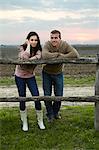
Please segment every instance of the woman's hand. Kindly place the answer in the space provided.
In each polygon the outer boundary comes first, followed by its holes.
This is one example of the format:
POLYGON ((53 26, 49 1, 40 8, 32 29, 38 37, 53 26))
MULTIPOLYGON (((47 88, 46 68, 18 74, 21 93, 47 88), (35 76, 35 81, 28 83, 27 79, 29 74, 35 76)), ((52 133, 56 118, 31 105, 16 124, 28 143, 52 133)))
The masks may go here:
POLYGON ((25 42, 28 46, 30 44, 28 39, 27 38, 25 42))
POLYGON ((26 48, 25 52, 29 53, 30 56, 30 43, 28 39, 27 38, 25 43, 27 44, 27 48, 26 48))

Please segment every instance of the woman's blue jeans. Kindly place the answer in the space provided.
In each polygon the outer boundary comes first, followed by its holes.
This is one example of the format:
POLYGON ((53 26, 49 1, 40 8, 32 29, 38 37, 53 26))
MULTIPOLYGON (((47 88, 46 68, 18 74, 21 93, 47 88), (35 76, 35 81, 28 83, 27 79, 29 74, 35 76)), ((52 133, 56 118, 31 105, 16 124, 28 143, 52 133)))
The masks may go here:
MULTIPOLYGON (((42 74, 43 80, 43 84, 44 96, 51 96, 52 92, 52 85, 54 89, 54 95, 57 96, 63 96, 63 73, 57 74, 53 75, 55 74, 49 74, 43 71, 42 74)), ((54 101, 52 104, 52 101, 44 101, 45 103, 46 108, 47 112, 47 117, 50 119, 54 117, 55 116, 57 116, 61 106, 61 101, 54 101)))
MULTIPOLYGON (((27 85, 30 91, 32 96, 39 96, 39 93, 36 81, 35 76, 34 76, 30 78, 21 78, 17 76, 15 76, 15 81, 18 89, 18 93, 20 97, 26 97, 26 85, 27 85)), ((25 110, 26 106, 26 103, 25 102, 20 100, 20 110, 23 110, 21 111, 25 110)), ((41 110, 41 105, 40 101, 35 101, 35 109, 37 110, 41 110)))

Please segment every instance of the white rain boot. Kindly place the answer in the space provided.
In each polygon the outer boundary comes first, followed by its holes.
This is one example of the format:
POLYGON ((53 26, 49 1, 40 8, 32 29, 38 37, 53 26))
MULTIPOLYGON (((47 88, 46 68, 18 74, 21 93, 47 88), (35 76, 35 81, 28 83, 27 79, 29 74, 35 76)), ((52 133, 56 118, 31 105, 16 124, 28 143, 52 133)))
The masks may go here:
POLYGON ((28 127, 27 116, 27 111, 26 110, 22 111, 20 109, 20 114, 23 125, 22 130, 24 131, 28 131, 28 127))
POLYGON ((40 129, 45 129, 45 127, 43 121, 43 111, 41 110, 36 110, 37 118, 38 124, 40 129))

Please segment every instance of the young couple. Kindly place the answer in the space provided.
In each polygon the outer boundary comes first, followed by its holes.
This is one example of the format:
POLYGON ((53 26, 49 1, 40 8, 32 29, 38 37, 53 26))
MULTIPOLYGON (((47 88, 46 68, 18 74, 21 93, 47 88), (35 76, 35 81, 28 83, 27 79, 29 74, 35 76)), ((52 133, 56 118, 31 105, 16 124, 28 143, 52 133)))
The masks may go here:
MULTIPOLYGON (((44 58, 42 59, 61 58, 79 58, 79 55, 76 49, 75 49, 71 46, 65 41, 61 40, 61 35, 60 31, 56 30, 52 30, 50 34, 50 40, 46 42, 43 48, 41 46, 40 39, 37 33, 35 32, 31 32, 27 35, 25 43, 20 46, 19 59, 26 60, 34 60, 44 58)), ((48 64, 44 65, 42 72, 43 86, 44 96, 51 96, 52 92, 52 85, 54 88, 54 95, 57 96, 63 96, 63 74, 62 70, 63 66, 62 62, 57 64, 48 64)), ((17 65, 15 71, 15 80, 17 87, 19 95, 19 97, 26 97, 26 86, 28 87, 30 91, 32 96, 39 96, 38 86, 37 85, 34 72, 36 65, 17 65)), ((53 102, 44 100, 46 101, 44 101, 46 108, 48 121, 51 122, 54 120, 52 119, 56 119, 60 118, 59 113, 59 112, 61 105, 61 101, 57 101, 53 102)), ((28 124, 27 115, 26 104, 25 102, 20 100, 20 114, 22 122, 22 130, 24 131, 28 131, 28 124)), ((45 129, 45 126, 43 120, 43 113, 40 101, 35 101, 35 106, 38 124, 38 125, 40 129, 45 129)))

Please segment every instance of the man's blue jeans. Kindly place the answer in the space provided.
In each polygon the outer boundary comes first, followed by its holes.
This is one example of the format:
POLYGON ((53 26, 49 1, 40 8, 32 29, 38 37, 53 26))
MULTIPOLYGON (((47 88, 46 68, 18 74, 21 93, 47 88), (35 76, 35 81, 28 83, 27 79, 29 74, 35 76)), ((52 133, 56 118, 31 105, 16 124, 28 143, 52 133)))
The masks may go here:
MULTIPOLYGON (((53 75, 55 74, 49 74, 43 71, 42 74, 43 80, 43 84, 44 96, 51 96, 52 92, 52 85, 54 89, 54 95, 57 96, 63 96, 63 73, 57 74, 53 75)), ((61 106, 61 101, 54 101, 52 104, 52 101, 44 101, 45 103, 46 108, 47 112, 47 117, 50 119, 54 117, 55 116, 57 116, 61 106)))
MULTIPOLYGON (((39 96, 39 93, 36 81, 35 76, 34 76, 30 78, 22 78, 15 76, 15 80, 18 90, 18 92, 20 97, 26 97, 26 85, 27 85, 30 91, 32 96, 39 96)), ((41 105, 40 101, 35 101, 35 109, 37 110, 41 110, 41 105)), ((20 101, 20 110, 25 110, 26 106, 24 101, 20 101)))

